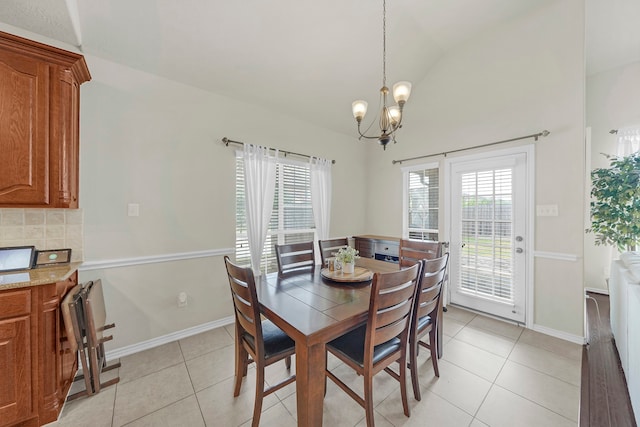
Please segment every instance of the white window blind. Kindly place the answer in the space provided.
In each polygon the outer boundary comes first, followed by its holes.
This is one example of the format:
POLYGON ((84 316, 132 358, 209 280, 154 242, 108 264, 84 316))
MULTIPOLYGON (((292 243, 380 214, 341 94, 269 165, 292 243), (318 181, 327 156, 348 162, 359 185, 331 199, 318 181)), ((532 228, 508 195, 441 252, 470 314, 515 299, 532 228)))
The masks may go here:
POLYGON ((513 301, 513 293, 512 222, 513 222, 512 209, 513 192, 512 185, 512 169, 500 169, 467 173, 462 175, 462 236, 463 247, 461 253, 461 287, 464 291, 475 295, 502 301, 513 301))
POLYGON ((408 237, 415 240, 438 241, 439 187, 439 169, 436 167, 409 171, 406 173, 405 192, 407 210, 405 219, 408 237))
MULTIPOLYGON (((277 271, 277 264, 274 245, 294 243, 316 240, 311 198, 310 171, 308 164, 284 160, 278 163, 276 175, 276 186, 270 223, 261 259, 261 270, 266 273, 277 271)), ((250 255, 246 227, 244 166, 242 158, 236 157, 236 261, 240 264, 250 264, 250 255)))

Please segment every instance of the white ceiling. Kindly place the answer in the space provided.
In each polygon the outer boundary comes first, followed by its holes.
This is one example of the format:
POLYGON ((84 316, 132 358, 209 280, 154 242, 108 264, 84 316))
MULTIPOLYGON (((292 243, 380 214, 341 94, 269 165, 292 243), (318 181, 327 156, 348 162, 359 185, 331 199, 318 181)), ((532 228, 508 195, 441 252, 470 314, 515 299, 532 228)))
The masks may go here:
MULTIPOLYGON (((0 5, 0 22, 80 47, 84 52, 221 94, 277 110, 343 133, 352 134, 355 126, 350 113, 351 101, 364 98, 372 105, 377 105, 378 90, 382 82, 382 6, 380 1, 362 0, 274 0, 270 1, 170 0, 1 0, 0 5)), ((400 79, 419 83, 439 59, 462 43, 494 27, 558 0, 449 0, 445 1, 405 0, 390 0, 387 5, 387 65, 388 85, 400 79)), ((640 19, 640 0, 587 0, 587 73, 597 72, 640 60, 640 37, 637 30, 640 19)))

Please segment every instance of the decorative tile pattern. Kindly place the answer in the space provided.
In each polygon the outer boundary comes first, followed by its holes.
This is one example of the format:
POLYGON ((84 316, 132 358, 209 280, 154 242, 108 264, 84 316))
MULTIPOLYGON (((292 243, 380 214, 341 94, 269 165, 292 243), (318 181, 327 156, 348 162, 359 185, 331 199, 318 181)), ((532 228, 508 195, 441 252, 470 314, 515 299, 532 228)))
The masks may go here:
POLYGON ((72 248, 72 262, 83 261, 83 211, 79 209, 17 209, 1 208, 0 213, 0 247, 23 246, 34 245, 38 250, 72 248))

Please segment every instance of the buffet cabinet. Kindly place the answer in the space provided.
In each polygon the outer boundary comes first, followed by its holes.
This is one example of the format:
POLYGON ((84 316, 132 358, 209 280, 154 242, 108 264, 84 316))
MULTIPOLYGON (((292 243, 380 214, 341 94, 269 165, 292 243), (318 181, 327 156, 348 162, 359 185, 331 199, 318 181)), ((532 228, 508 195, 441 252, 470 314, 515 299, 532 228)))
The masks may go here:
POLYGON ((0 207, 65 208, 78 208, 79 149, 79 115, 80 85, 91 78, 83 56, 6 33, 0 31, 0 154, 0 207))
POLYGON ((78 367, 76 353, 69 350, 66 339, 60 308, 60 302, 64 296, 77 282, 77 271, 68 278, 58 282, 12 289, 0 290, 0 374, 0 426, 39 426, 55 421, 60 413, 78 367))

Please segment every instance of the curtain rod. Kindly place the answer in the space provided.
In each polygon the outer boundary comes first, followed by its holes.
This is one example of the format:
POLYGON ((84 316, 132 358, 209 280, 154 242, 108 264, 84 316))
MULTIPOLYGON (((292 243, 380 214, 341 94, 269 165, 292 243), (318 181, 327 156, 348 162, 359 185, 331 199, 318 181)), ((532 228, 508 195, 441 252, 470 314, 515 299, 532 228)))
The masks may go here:
POLYGON ((548 136, 551 132, 544 130, 538 133, 519 137, 485 144, 443 152, 420 156, 398 160, 393 160, 392 164, 400 163, 401 164, 406 161, 415 160, 430 157, 438 156, 442 155, 446 157, 448 154, 479 148, 510 142, 519 140, 523 139, 534 138, 536 142, 541 136, 544 137, 548 136))
MULTIPOLYGON (((301 157, 309 158, 314 157, 309 155, 284 150, 277 150, 279 151, 283 153, 284 153, 285 157, 288 155, 293 155, 301 157)), ((243 145, 245 144, 244 142, 232 140, 226 137, 222 137, 222 142, 226 145, 224 146, 229 146, 229 144, 243 145)), ((333 164, 337 163, 336 162, 335 160, 331 160, 332 165, 333 164)), ((270 150, 276 151, 276 149, 272 148, 269 147, 269 151, 270 150)))

